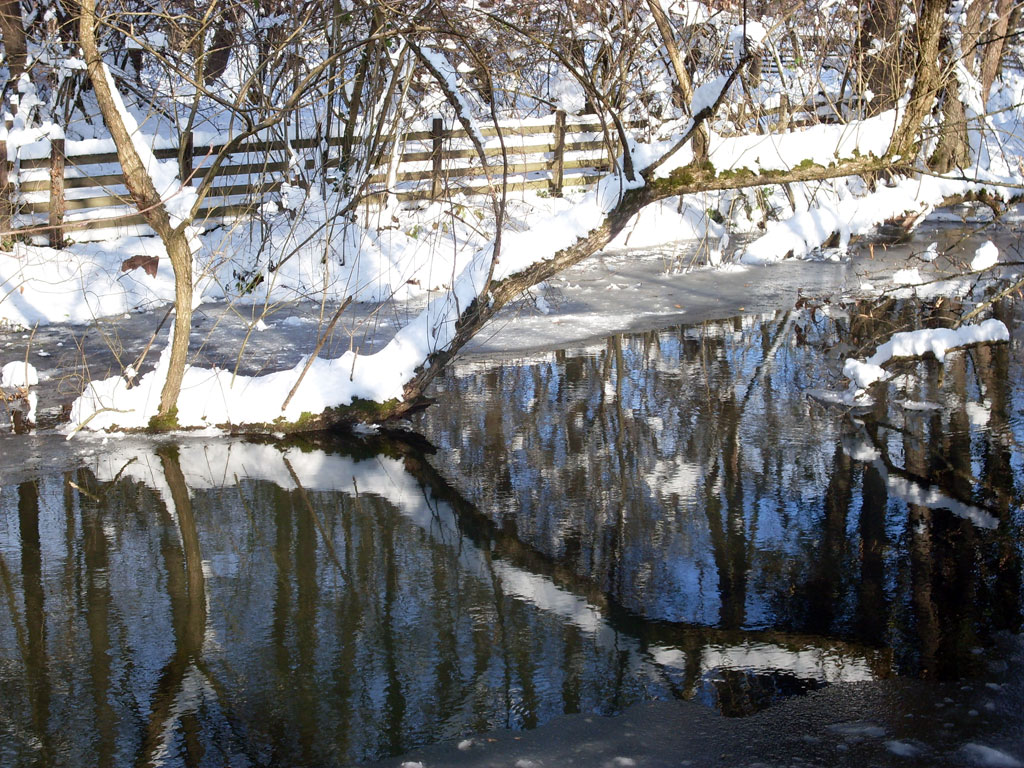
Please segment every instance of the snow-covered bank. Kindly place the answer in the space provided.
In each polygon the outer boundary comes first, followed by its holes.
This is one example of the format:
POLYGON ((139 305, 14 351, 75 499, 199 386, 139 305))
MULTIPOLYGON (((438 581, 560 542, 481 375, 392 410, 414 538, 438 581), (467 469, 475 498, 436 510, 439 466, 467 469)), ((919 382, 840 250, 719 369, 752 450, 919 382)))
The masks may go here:
MULTIPOLYGON (((589 191, 568 193, 563 199, 527 192, 512 201, 497 256, 494 218, 479 200, 387 207, 361 223, 334 218, 344 201, 338 194, 285 187, 280 207, 267 205, 263 222, 205 233, 197 253, 199 299, 266 307, 301 299, 380 302, 420 295, 427 300, 424 310, 401 326, 386 345, 368 354, 354 348, 335 358, 297 359, 291 367, 255 377, 197 364, 186 369, 176 419, 182 427, 290 422, 359 400, 382 403, 403 398, 403 390, 426 360, 452 344, 459 315, 481 294, 488 280, 509 278, 571 246, 598 228, 627 191, 644 185, 613 170, 589 191)), ((764 233, 733 251, 733 257, 754 266, 817 253, 835 233, 843 255, 851 238, 894 216, 923 217, 946 197, 983 189, 1002 197, 1022 172, 1007 159, 1007 149, 1024 138, 999 139, 999 152, 988 146, 973 178, 920 176, 871 187, 857 177, 682 197, 662 202, 636 215, 619 240, 651 244, 693 237, 705 243, 698 264, 718 265, 727 258, 731 233, 764 233)), ((170 301, 174 288, 168 260, 156 244, 135 239, 118 244, 78 246, 60 252, 20 244, 10 258, 0 258, 0 278, 8 296, 0 305, 0 321, 22 326, 55 320, 79 322, 170 301), (154 275, 137 268, 125 248, 158 258, 154 275)), ((720 171, 763 173, 884 153, 898 111, 856 123, 814 126, 806 130, 756 136, 712 137, 710 156, 720 171)), ((136 380, 132 371, 89 381, 71 410, 75 429, 144 428, 156 412, 169 361, 165 354, 153 369, 136 380)), ((637 167, 661 157, 677 138, 630 146, 637 167)), ((688 160, 684 151, 657 169, 662 176, 688 160)), ((265 327, 264 311, 253 313, 253 328, 265 327)))

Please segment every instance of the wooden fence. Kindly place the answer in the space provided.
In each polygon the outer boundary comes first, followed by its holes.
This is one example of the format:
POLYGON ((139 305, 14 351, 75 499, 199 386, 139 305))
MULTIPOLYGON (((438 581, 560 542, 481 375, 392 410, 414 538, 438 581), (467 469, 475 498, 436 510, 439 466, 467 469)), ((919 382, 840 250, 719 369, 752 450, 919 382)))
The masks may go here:
MULTIPOLYGON (((152 234, 135 208, 121 174, 116 153, 65 154, 65 141, 54 139, 47 156, 18 159, 15 166, 0 162, 0 232, 11 230, 12 216, 16 231, 46 233, 52 246, 61 245, 68 230, 89 231, 94 239, 119 234, 152 234)), ((596 119, 569 118, 561 111, 545 119, 500 125, 506 153, 509 190, 545 189, 558 196, 565 187, 587 184, 606 172, 619 149, 613 128, 606 131, 596 119)), ((339 166, 341 138, 332 139, 323 152, 320 138, 251 141, 235 147, 219 170, 196 218, 199 224, 220 223, 255 213, 288 183, 320 166, 320 172, 339 166)), ((389 192, 401 200, 436 199, 451 193, 473 194, 487 191, 487 177, 465 130, 447 128, 436 118, 430 128, 400 135, 398 161, 390 176, 386 168, 373 168, 363 195, 370 200, 389 192)), ((179 176, 194 184, 224 145, 196 143, 192 136, 186 136, 179 176)), ((502 148, 494 125, 480 128, 491 173, 500 179, 502 148)), ((179 149, 159 148, 153 152, 160 161, 178 159, 179 149)), ((0 158, 6 157, 5 147, 0 142, 0 158)))

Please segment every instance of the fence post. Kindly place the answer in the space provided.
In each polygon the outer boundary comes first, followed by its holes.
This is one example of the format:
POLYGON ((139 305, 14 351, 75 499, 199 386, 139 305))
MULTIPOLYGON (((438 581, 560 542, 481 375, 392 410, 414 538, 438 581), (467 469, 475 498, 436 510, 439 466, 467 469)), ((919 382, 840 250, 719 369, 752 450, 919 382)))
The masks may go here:
POLYGON ((552 169, 551 192, 552 196, 561 198, 564 178, 564 160, 566 125, 566 112, 560 109, 555 112, 554 139, 554 148, 552 169))
POLYGON ((61 138, 51 138, 51 145, 50 184, 49 207, 49 243, 51 248, 62 248, 64 239, 63 232, 63 223, 65 211, 65 193, 64 180, 65 158, 65 140, 61 138))
POLYGON ((443 120, 439 117, 433 119, 431 133, 433 145, 431 153, 432 165, 431 188, 431 197, 434 201, 441 197, 442 187, 442 151, 444 131, 443 128, 443 120))
POLYGON ((194 136, 192 131, 188 131, 182 137, 182 145, 179 156, 179 172, 182 185, 191 185, 191 178, 193 171, 194 141, 194 136))
POLYGON ((11 218, 13 210, 12 190, 10 182, 9 165, 6 137, 0 141, 0 247, 4 246, 2 242, 8 240, 11 229, 11 218))

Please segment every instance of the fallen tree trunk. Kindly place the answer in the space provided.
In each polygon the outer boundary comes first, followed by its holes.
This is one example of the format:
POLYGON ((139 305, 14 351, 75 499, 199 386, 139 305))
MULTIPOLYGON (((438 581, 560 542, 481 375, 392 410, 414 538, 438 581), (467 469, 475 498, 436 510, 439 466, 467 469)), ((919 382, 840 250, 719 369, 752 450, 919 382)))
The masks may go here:
POLYGON ((492 282, 489 291, 470 303, 459 315, 453 340, 444 348, 432 354, 405 385, 402 398, 381 403, 356 399, 351 405, 333 407, 297 422, 285 424, 224 424, 218 426, 232 433, 260 433, 268 431, 292 433, 346 428, 361 423, 382 423, 406 417, 430 403, 425 394, 428 387, 458 353, 500 310, 527 290, 598 252, 614 239, 634 216, 647 205, 670 197, 708 191, 735 189, 777 184, 813 181, 877 173, 881 171, 898 172, 908 168, 886 158, 858 157, 827 166, 803 165, 788 171, 767 171, 757 174, 748 171, 716 175, 713 169, 682 168, 669 174, 668 178, 650 179, 644 186, 626 191, 601 224, 572 245, 510 277, 492 282))

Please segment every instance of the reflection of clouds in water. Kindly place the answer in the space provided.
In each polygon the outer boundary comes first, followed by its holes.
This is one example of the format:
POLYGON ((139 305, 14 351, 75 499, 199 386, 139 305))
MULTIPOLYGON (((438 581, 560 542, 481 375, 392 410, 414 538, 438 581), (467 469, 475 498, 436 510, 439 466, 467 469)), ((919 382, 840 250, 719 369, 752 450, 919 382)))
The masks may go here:
MULTIPOLYGON (((179 446, 179 461, 188 486, 194 490, 234 486, 235 478, 270 481, 287 490, 296 489, 295 478, 305 490, 355 492, 376 495, 390 502, 405 517, 437 541, 457 551, 459 565, 478 578, 497 577, 501 593, 523 601, 578 628, 608 650, 628 653, 633 659, 629 666, 635 673, 657 680, 658 671, 648 665, 685 668, 685 653, 677 648, 655 644, 642 645, 635 639, 612 628, 601 609, 544 576, 491 556, 461 533, 459 519, 449 505, 428 496, 400 460, 379 456, 362 460, 318 450, 278 449, 271 445, 226 440, 187 442, 179 446)), ((762 674, 787 673, 812 682, 858 681, 873 678, 868 658, 841 654, 830 648, 789 648, 773 643, 751 642, 732 645, 711 644, 699 650, 701 672, 719 669, 746 670, 762 674)), ((150 485, 159 469, 158 458, 140 446, 125 447, 107 453, 96 467, 98 479, 109 481, 118 473, 150 485)), ((671 469, 673 475, 660 490, 686 497, 694 491, 702 473, 699 466, 683 463, 671 469)), ((216 553, 202 563, 207 574, 226 578, 237 573, 239 559, 236 554, 216 553)))

